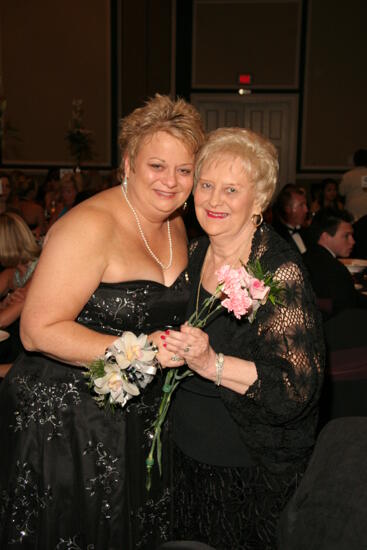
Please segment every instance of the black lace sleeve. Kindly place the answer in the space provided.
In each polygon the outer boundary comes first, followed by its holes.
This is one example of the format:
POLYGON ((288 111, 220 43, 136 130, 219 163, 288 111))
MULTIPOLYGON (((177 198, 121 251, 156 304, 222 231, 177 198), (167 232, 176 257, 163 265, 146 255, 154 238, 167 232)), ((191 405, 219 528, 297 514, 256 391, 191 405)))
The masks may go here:
POLYGON ((273 306, 270 302, 260 308, 252 326, 246 321, 241 321, 231 337, 229 354, 255 362, 258 378, 244 396, 221 387, 221 396, 232 417, 239 425, 248 446, 257 452, 264 453, 270 460, 269 448, 286 460, 297 457, 303 446, 307 447, 314 436, 317 417, 316 407, 322 383, 324 357, 323 348, 323 339, 320 318, 315 305, 314 296, 300 257, 289 249, 287 244, 272 233, 270 229, 265 229, 257 246, 254 247, 253 256, 259 259, 264 269, 271 271, 277 281, 281 282, 284 287, 281 306, 273 306))

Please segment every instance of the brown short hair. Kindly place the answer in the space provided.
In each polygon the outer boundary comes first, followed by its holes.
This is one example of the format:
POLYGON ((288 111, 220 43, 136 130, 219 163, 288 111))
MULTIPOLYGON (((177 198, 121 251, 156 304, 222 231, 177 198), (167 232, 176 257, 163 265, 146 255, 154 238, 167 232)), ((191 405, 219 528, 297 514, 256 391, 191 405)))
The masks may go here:
POLYGON ((231 128, 219 128, 210 133, 207 140, 198 153, 196 161, 194 180, 194 190, 198 182, 203 165, 219 159, 223 156, 230 156, 241 159, 246 174, 255 187, 255 192, 257 200, 262 211, 264 211, 269 204, 275 190, 277 181, 279 168, 277 151, 273 144, 266 138, 250 130, 237 127, 231 128))
POLYGON ((285 219, 287 216, 287 208, 291 206, 295 196, 299 196, 306 197, 306 193, 304 189, 293 183, 287 183, 281 190, 278 195, 274 207, 276 212, 280 217, 285 219))
POLYGON ((12 212, 6 212, 0 215, 0 263, 5 267, 15 267, 21 263, 26 263, 39 257, 41 251, 41 247, 37 243, 33 234, 23 219, 18 215, 12 212))
POLYGON ((174 100, 167 96, 156 94, 155 97, 147 101, 144 106, 136 109, 121 121, 119 137, 119 143, 122 157, 121 168, 122 173, 124 173, 124 160, 127 154, 133 169, 135 159, 143 139, 159 131, 164 131, 183 141, 186 146, 195 154, 204 141, 204 132, 200 115, 196 108, 182 99, 174 100))

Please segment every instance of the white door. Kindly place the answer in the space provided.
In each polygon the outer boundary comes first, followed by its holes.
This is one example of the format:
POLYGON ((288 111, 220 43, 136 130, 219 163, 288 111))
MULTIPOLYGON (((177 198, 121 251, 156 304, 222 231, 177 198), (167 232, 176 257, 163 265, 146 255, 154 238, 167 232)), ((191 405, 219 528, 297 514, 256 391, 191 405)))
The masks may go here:
POLYGON ((248 128, 269 138, 278 150, 280 167, 279 180, 278 184, 279 188, 290 182, 295 182, 296 173, 297 127, 298 97, 294 94, 261 94, 240 96, 236 94, 191 94, 191 102, 199 111, 203 119, 206 130, 210 131, 220 127, 238 126, 248 128))

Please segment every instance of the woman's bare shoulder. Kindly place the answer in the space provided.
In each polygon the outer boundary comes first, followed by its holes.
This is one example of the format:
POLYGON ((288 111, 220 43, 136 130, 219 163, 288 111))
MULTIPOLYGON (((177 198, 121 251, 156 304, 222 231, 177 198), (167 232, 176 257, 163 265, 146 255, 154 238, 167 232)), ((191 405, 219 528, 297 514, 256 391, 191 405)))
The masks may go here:
POLYGON ((119 193, 119 188, 113 188, 102 192, 90 198, 76 206, 63 216, 54 224, 51 227, 47 235, 47 240, 56 235, 62 234, 66 237, 74 234, 79 237, 87 233, 97 236, 98 234, 105 237, 109 232, 114 230, 114 228, 118 214, 118 203, 116 203, 119 193))

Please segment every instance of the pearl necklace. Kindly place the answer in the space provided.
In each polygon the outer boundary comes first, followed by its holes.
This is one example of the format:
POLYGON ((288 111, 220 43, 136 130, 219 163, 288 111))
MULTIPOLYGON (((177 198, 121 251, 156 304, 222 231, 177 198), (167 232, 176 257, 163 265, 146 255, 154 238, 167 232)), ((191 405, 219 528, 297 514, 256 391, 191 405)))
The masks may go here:
POLYGON ((145 236, 137 213, 128 198, 125 189, 122 183, 121 187, 124 197, 127 203, 135 218, 138 228, 141 237, 147 250, 152 257, 160 266, 164 270, 168 270, 172 266, 173 254, 173 249, 171 235, 170 226, 170 222, 168 218, 167 222, 167 226, 169 247, 169 261, 167 265, 164 265, 154 253, 150 247, 145 236))

